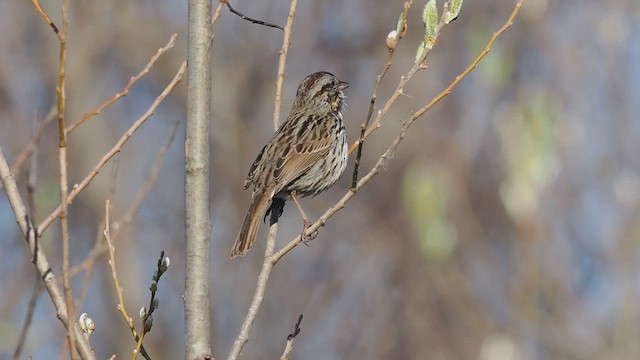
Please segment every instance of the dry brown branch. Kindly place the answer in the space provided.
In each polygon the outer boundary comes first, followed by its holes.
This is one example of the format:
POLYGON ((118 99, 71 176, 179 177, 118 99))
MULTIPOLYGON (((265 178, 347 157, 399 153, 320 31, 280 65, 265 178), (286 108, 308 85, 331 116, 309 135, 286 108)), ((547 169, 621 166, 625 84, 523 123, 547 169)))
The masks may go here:
POLYGON ((278 70, 276 85, 276 88, 274 104, 274 112, 273 117, 274 129, 278 129, 281 115, 282 91, 285 75, 286 62, 289 48, 291 42, 290 39, 292 28, 298 1, 296 0, 292 0, 290 6, 286 24, 285 23, 283 38, 283 42, 279 57, 278 70))
POLYGON ((150 59, 144 68, 136 75, 131 77, 128 82, 122 90, 106 101, 94 109, 91 110, 86 113, 79 119, 74 122, 66 128, 66 132, 70 133, 83 123, 90 118, 99 114, 106 108, 125 96, 127 96, 132 86, 148 73, 162 55, 174 46, 177 34, 175 32, 170 38, 167 44, 163 47, 159 48, 155 54, 150 59))
MULTIPOLYGON (((73 190, 68 194, 67 204, 70 204, 81 191, 85 189, 111 158, 120 151, 124 145, 139 128, 145 122, 152 116, 156 109, 160 104, 171 92, 180 81, 186 69, 187 65, 185 60, 172 80, 165 88, 161 94, 156 98, 144 114, 139 118, 133 124, 113 147, 100 159, 98 163, 84 179, 78 184, 74 185, 73 190)), ((39 228, 43 233, 60 214, 61 209, 59 205, 52 213, 40 223, 39 228)))
POLYGON ((56 309, 58 317, 67 328, 71 328, 75 333, 77 341, 76 346, 80 354, 83 359, 95 359, 90 346, 81 334, 81 331, 73 320, 69 321, 64 298, 57 285, 56 278, 48 262, 47 256, 39 245, 38 240, 38 231, 33 225, 26 211, 26 208, 18 190, 14 175, 11 172, 1 147, 0 148, 0 178, 2 179, 8 199, 20 229, 27 242, 32 255, 32 259, 50 297, 56 309))

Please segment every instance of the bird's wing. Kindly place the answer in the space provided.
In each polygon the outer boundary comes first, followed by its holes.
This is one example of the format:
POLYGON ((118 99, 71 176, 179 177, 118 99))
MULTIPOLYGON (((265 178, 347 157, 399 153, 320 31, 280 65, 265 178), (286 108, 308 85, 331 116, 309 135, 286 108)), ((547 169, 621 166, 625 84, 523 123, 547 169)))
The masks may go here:
POLYGON ((293 136, 282 136, 295 141, 287 141, 287 146, 279 153, 272 174, 276 182, 283 188, 292 181, 300 176, 329 152, 331 145, 330 137, 321 134, 326 134, 325 122, 318 123, 311 115, 305 120, 307 126, 303 123, 297 130, 299 131, 293 136))

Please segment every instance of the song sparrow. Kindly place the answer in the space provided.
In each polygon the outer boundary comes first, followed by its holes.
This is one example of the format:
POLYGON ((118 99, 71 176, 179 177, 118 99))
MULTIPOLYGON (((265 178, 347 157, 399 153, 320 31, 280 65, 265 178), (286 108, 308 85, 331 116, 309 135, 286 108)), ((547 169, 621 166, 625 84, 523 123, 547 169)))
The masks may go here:
POLYGON ((345 97, 343 90, 348 87, 348 83, 338 80, 333 74, 326 72, 317 72, 307 76, 298 87, 296 98, 287 120, 281 125, 268 143, 264 146, 251 166, 244 185, 244 190, 253 184, 252 201, 239 234, 231 250, 231 258, 244 255, 250 248, 256 237, 260 222, 273 199, 285 200, 290 197, 316 195, 333 185, 343 173, 347 164, 348 151, 346 131, 343 121, 344 101, 345 97))

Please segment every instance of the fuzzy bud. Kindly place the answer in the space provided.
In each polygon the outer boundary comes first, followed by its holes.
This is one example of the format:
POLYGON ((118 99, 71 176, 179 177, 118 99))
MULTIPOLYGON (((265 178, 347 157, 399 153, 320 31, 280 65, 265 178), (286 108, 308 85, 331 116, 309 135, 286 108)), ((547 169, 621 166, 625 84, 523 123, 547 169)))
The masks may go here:
POLYGON ((89 317, 87 313, 82 313, 79 318, 78 322, 81 329, 85 333, 87 337, 95 330, 95 324, 91 318, 89 317))
POLYGON ((170 264, 170 258, 168 257, 164 257, 162 261, 161 266, 162 272, 164 272, 169 268, 170 264))
POLYGON ((397 36, 398 34, 396 30, 392 30, 387 36, 386 41, 386 46, 390 51, 395 49, 395 47, 397 43, 397 36))

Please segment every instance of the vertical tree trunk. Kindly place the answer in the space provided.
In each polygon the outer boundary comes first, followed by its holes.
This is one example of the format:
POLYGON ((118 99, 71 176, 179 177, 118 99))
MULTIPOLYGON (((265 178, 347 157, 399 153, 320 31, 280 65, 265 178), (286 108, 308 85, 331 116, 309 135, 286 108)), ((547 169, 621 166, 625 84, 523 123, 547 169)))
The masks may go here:
POLYGON ((185 359, 206 359, 211 357, 210 327, 209 256, 210 238, 209 193, 209 133, 211 92, 210 69, 210 42, 211 0, 189 0, 188 11, 188 100, 185 151, 186 178, 185 180, 186 240, 185 319, 185 359))

